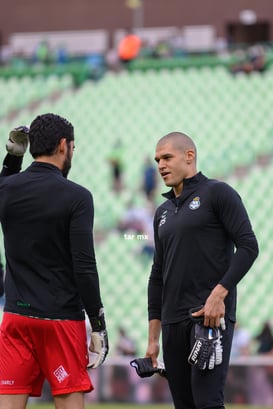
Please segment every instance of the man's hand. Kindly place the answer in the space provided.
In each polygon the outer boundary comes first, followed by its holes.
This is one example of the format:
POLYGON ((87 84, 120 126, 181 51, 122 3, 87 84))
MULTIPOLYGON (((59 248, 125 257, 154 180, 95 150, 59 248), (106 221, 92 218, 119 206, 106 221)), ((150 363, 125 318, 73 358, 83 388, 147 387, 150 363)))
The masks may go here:
POLYGON ((88 368, 92 368, 94 369, 101 365, 104 361, 108 353, 109 349, 109 344, 105 321, 104 312, 103 308, 101 308, 97 316, 90 318, 91 330, 91 340, 89 348, 90 351, 89 356, 89 362, 87 366, 88 368))
POLYGON ((189 310, 189 314, 194 323, 195 339, 195 343, 188 358, 188 362, 192 365, 196 365, 198 369, 202 370, 206 369, 214 369, 215 365, 220 365, 222 362, 223 346, 221 341, 222 335, 219 327, 221 327, 222 331, 226 329, 224 316, 219 319, 219 325, 212 327, 204 325, 204 313, 205 307, 202 305, 198 306, 189 310))
POLYGON ((19 157, 24 155, 27 149, 29 141, 29 128, 26 126, 20 126, 15 128, 10 132, 8 141, 6 145, 7 152, 11 155, 19 157))
POLYGON ((223 287, 222 285, 218 284, 212 291, 206 301, 204 306, 200 306, 200 310, 192 313, 192 318, 205 317, 203 322, 204 326, 213 328, 223 326, 223 318, 225 315, 225 307, 224 300, 227 294, 228 294, 228 290, 223 287))
POLYGON ((146 358, 137 358, 131 361, 130 364, 133 368, 134 367, 139 377, 143 378, 152 376, 156 373, 162 376, 162 377, 166 377, 166 372, 164 363, 160 361, 157 361, 157 365, 155 368, 153 365, 152 359, 150 358, 144 357, 146 358))

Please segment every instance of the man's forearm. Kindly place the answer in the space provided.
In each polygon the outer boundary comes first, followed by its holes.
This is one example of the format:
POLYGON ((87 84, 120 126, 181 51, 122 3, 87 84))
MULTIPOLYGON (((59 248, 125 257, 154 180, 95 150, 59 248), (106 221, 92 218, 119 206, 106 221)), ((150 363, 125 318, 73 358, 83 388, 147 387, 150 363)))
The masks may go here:
POLYGON ((157 319, 153 319, 149 321, 148 346, 146 352, 146 357, 150 357, 152 359, 152 363, 154 367, 157 367, 157 359, 159 354, 160 348, 159 341, 161 330, 161 321, 157 319))
POLYGON ((3 177, 11 175, 17 173, 19 173, 21 169, 23 160, 23 156, 17 157, 19 156, 15 156, 8 154, 4 158, 2 170, 0 174, 0 177, 3 177))
POLYGON ((161 332, 161 321, 157 319, 153 319, 149 321, 149 332, 148 339, 149 343, 157 342, 158 344, 161 332))

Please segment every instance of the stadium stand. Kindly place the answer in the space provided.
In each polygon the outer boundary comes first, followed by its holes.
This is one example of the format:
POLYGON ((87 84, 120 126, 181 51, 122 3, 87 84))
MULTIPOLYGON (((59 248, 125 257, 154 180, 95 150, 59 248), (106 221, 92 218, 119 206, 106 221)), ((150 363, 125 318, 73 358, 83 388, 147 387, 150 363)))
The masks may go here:
MULTIPOLYGON (((148 155, 153 157, 155 144, 160 137, 173 130, 184 131, 195 139, 199 153, 199 169, 209 176, 226 180, 239 191, 246 204, 259 240, 261 251, 259 258, 249 273, 239 285, 240 301, 238 311, 239 318, 253 334, 257 332, 259 325, 269 317, 272 309, 271 291, 272 287, 271 271, 273 250, 271 214, 273 167, 273 146, 272 142, 273 126, 271 114, 273 73, 272 67, 262 74, 258 73, 232 75, 223 66, 167 70, 123 71, 117 74, 108 71, 100 81, 86 81, 75 90, 69 77, 38 78, 34 81, 29 79, 3 80, 0 131, 0 141, 3 148, 8 131, 15 125, 28 124, 39 112, 54 112, 68 117, 75 126, 76 150, 70 177, 90 189, 94 195, 96 244, 97 257, 111 340, 115 343, 118 327, 122 324, 136 340, 140 353, 145 353, 147 323, 146 300, 146 288, 151 263, 139 256, 140 241, 136 239, 127 240, 116 229, 117 221, 122 214, 129 199, 136 198, 140 204, 143 200, 140 185, 143 160, 148 155), (124 190, 118 195, 111 190, 111 176, 107 155, 118 137, 124 146, 124 190), (9 111, 22 108, 16 117, 11 120, 6 117, 9 111), (29 110, 26 106, 32 101, 39 99, 40 105, 29 110), (62 91, 58 98, 53 101, 46 98, 56 91, 62 91)), ((167 190, 161 182, 156 197, 157 204, 162 200, 160 193, 167 190)), ((24 166, 31 162, 31 157, 26 156, 24 166)))
POLYGON ((6 79, 0 76, 0 94, 1 100, 0 115, 0 119, 11 114, 20 109, 22 109, 33 103, 49 97, 57 92, 60 92, 72 85, 72 78, 70 75, 66 75, 59 78, 55 75, 51 75, 47 77, 39 76, 32 78, 29 76, 24 76, 23 78, 13 77, 6 79))

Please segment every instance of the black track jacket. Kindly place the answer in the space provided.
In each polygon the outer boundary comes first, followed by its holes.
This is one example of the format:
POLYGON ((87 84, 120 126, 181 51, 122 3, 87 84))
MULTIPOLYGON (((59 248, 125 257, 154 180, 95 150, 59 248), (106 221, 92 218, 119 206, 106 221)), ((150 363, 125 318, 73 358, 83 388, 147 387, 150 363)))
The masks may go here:
POLYGON ((207 178, 201 172, 193 177, 183 181, 183 190, 181 196, 176 199, 172 190, 164 195, 168 200, 158 207, 154 219, 155 251, 154 260, 149 280, 148 291, 148 307, 149 319, 160 319, 163 325, 178 322, 189 317, 189 309, 204 304, 212 289, 218 284, 222 284, 229 292, 225 300, 227 316, 234 321, 236 317, 236 285, 247 272, 258 255, 258 245, 245 208, 237 192, 226 183, 207 178))
MULTIPOLYGON (((89 316, 97 316, 99 309, 102 305, 100 297, 99 282, 94 251, 92 230, 94 213, 92 195, 87 189, 64 178, 60 170, 55 166, 45 163, 33 162, 25 171, 9 176, 0 178, 0 219, 4 236, 6 263, 5 291, 6 297, 4 311, 42 318, 80 320, 85 319, 83 307, 89 316)), ((1 176, 5 176, 13 172, 4 165, 8 163, 15 173, 20 171, 20 159, 7 155, 9 161, 5 160, 1 176)))

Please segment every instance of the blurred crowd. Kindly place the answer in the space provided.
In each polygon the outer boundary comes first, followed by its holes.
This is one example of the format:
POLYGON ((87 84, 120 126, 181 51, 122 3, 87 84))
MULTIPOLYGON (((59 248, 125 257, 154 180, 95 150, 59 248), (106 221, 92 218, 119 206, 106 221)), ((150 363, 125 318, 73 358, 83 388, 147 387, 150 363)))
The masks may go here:
POLYGON ((67 44, 64 42, 52 47, 46 38, 36 44, 31 55, 25 55, 23 50, 14 53, 11 51, 2 52, 0 59, 0 65, 12 67, 19 69, 28 66, 33 66, 38 65, 47 67, 64 65, 72 62, 80 62, 89 67, 92 72, 96 72, 93 78, 100 78, 106 70, 118 71, 128 68, 131 62, 138 59, 166 59, 170 58, 187 59, 187 57, 197 56, 201 55, 216 56, 224 62, 230 59, 234 59, 236 63, 231 63, 229 68, 231 73, 236 74, 240 72, 249 73, 255 71, 262 72, 267 68, 266 51, 266 46, 259 44, 248 44, 229 46, 228 41, 223 39, 215 42, 214 48, 205 52, 191 52, 186 49, 182 36, 172 36, 165 38, 161 38, 156 41, 150 42, 146 39, 142 38, 132 30, 128 28, 118 43, 104 52, 87 53, 84 55, 73 55, 68 49, 67 44))

